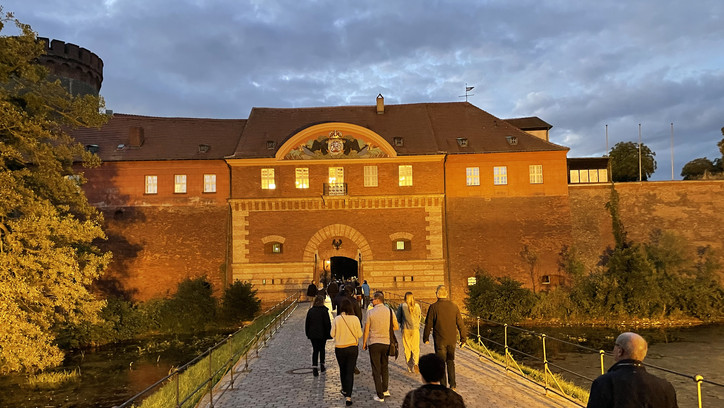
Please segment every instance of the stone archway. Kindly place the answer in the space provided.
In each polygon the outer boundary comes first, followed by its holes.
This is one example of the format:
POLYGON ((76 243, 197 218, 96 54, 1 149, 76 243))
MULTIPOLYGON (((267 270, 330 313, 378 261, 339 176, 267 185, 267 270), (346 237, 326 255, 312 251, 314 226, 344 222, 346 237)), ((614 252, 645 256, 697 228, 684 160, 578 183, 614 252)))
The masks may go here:
POLYGON ((303 258, 304 262, 315 262, 315 254, 319 253, 320 247, 324 241, 329 240, 331 245, 331 240, 336 237, 349 238, 354 245, 347 245, 342 249, 336 251, 342 256, 346 256, 352 258, 356 258, 356 254, 360 254, 363 260, 368 261, 373 260, 373 255, 369 244, 365 237, 357 230, 347 225, 341 224, 332 224, 321 229, 314 234, 308 242, 305 248, 303 258))

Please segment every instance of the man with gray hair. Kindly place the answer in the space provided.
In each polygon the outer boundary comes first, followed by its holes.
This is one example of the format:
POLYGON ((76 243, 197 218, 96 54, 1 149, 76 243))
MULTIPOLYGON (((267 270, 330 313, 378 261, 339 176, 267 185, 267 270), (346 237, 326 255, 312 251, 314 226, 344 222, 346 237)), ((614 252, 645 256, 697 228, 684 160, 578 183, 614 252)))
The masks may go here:
POLYGON ((642 362, 647 354, 647 342, 639 335, 632 332, 626 332, 619 335, 615 342, 613 353, 615 363, 606 374, 599 376, 592 384, 587 408, 627 408, 639 407, 678 408, 676 394, 672 384, 663 379, 647 373, 642 362))
MULTIPOLYGON (((447 378, 450 384, 451 390, 456 390, 455 366, 454 359, 455 349, 458 342, 457 336, 459 331, 460 337, 460 346, 464 344, 467 337, 467 330, 462 319, 459 309, 454 303, 447 299, 448 295, 448 289, 443 285, 439 285, 436 292, 437 301, 428 308, 423 335, 424 343, 428 344, 431 331, 433 335, 435 353, 446 362, 447 372, 447 378)), ((440 382, 442 386, 447 386, 447 382, 444 375, 440 382)))

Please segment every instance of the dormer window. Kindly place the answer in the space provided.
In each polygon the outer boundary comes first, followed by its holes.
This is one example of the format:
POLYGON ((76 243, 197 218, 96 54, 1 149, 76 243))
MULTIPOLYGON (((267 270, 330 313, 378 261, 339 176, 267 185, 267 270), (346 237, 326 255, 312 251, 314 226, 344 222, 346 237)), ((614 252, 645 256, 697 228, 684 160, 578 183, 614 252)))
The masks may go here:
POLYGON ((515 136, 506 136, 506 139, 509 145, 514 146, 518 144, 518 138, 515 136))
POLYGON ((271 140, 268 140, 266 143, 266 147, 268 150, 272 150, 275 149, 276 144, 275 141, 271 140))
POLYGON ((394 137, 393 140, 394 146, 399 147, 405 146, 404 145, 404 141, 402 137, 394 137))
POLYGON ((89 145, 85 145, 85 150, 89 152, 94 154, 98 153, 99 149, 99 146, 96 144, 87 144, 89 145))
POLYGON ((207 153, 210 149, 211 146, 206 144, 200 144, 199 143, 198 148, 199 153, 207 153))
POLYGON ((467 147, 468 145, 468 139, 466 138, 458 138, 456 139, 459 146, 460 147, 467 147))

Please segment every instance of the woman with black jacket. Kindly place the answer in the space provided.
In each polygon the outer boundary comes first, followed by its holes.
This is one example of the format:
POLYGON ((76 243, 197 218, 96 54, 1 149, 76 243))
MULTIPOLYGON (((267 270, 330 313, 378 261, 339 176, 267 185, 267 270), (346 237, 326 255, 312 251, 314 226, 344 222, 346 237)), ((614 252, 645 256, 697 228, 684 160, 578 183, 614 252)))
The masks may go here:
POLYGON ((305 333, 312 343, 313 351, 312 357, 313 373, 315 377, 319 375, 319 370, 323 372, 326 370, 325 365, 325 350, 326 340, 333 338, 330 336, 331 326, 331 322, 328 308, 324 306, 325 294, 321 293, 315 297, 313 305, 309 310, 306 317, 305 326, 305 333), (319 361, 320 364, 319 369, 317 365, 319 361))

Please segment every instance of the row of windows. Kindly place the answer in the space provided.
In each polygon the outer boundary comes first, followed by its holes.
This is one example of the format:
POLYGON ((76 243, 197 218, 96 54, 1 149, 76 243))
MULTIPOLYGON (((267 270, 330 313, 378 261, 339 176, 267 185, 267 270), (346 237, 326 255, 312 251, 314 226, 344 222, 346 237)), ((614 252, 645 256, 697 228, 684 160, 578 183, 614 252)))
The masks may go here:
MULTIPOLYGON (((183 174, 174 175, 174 193, 181 194, 185 194, 187 191, 187 175, 183 174)), ((203 174, 203 193, 216 193, 216 174, 203 174)), ((158 176, 154 175, 145 175, 145 194, 158 194, 158 176)))
MULTIPOLYGON (((398 168, 398 186, 413 186, 413 174, 411 165, 400 165, 398 168)), ((261 185, 262 189, 276 189, 275 168, 263 168, 261 171, 261 185)), ((364 187, 378 187, 378 171, 377 166, 364 166, 364 187)), ((305 189, 309 188, 309 168, 295 168, 295 184, 297 189, 305 189)), ((340 185, 344 183, 344 167, 329 167, 328 182, 332 185, 340 185)), ((505 185, 508 183, 507 172, 507 166, 493 166, 494 185, 505 185)), ((471 186, 480 186, 480 171, 479 167, 468 167, 466 170, 466 185, 471 186)), ((542 165, 529 165, 529 178, 531 184, 543 184, 543 172, 542 165)))
MULTIPOLYGON (((276 188, 275 173, 275 168, 263 168, 261 171, 261 188, 272 190, 276 188)), ((345 176, 344 167, 329 167, 328 172, 328 184, 335 186, 341 186, 345 181, 345 176)), ((364 187, 378 187, 378 170, 377 166, 364 166, 364 187)), ((413 186, 412 165, 400 165, 398 168, 399 182, 399 186, 413 186)), ((295 186, 299 189, 306 189, 310 187, 309 178, 309 168, 295 168, 295 186)))
POLYGON ((583 170, 570 170, 570 184, 589 183, 604 183, 608 182, 608 169, 585 169, 583 170))
MULTIPOLYGON (((504 185, 508 184, 507 170, 507 166, 493 166, 493 185, 504 185)), ((543 184, 543 172, 542 165, 529 165, 529 179, 531 184, 543 184)), ((468 167, 466 170, 466 185, 471 186, 480 186, 480 174, 479 167, 468 167)))

